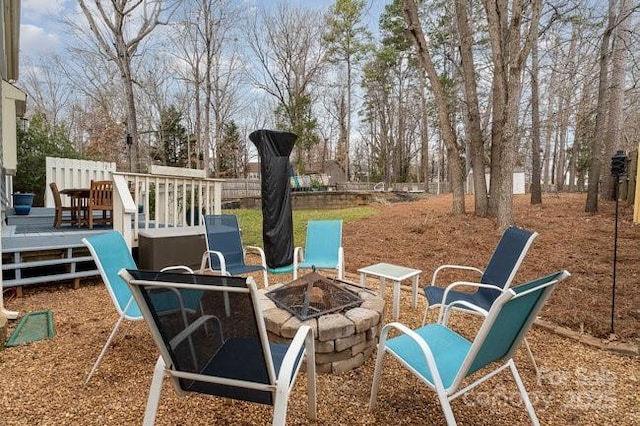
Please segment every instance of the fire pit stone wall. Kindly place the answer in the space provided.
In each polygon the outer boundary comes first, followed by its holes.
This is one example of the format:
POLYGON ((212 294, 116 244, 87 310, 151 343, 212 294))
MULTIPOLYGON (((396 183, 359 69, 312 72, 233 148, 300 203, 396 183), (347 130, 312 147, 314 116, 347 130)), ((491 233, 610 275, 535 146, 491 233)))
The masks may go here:
MULTIPOLYGON (((339 373, 351 370, 360 366, 371 356, 376 346, 384 315, 385 301, 374 292, 354 286, 350 288, 358 293, 364 302, 358 307, 352 308, 340 313, 329 313, 303 322, 287 311, 276 306, 274 302, 264 295, 264 289, 260 301, 268 333, 274 341, 290 341, 301 325, 309 325, 313 330, 315 338, 316 366, 319 373, 339 373)), ((271 286, 268 290, 272 290, 276 286, 271 286)))

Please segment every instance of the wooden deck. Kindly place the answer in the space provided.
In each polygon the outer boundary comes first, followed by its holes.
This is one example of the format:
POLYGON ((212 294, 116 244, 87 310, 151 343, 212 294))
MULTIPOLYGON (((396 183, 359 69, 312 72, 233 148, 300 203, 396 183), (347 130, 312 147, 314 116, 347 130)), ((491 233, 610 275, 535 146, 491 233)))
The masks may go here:
POLYGON ((74 287, 78 288, 80 279, 100 275, 87 248, 82 243, 82 238, 93 235, 110 231, 110 227, 97 227, 92 230, 65 225, 57 229, 53 227, 54 209, 46 208, 33 208, 30 214, 25 216, 18 216, 9 211, 7 215, 7 224, 2 227, 2 272, 4 288, 17 287, 19 294, 23 286, 48 283, 59 281, 73 281, 74 287))

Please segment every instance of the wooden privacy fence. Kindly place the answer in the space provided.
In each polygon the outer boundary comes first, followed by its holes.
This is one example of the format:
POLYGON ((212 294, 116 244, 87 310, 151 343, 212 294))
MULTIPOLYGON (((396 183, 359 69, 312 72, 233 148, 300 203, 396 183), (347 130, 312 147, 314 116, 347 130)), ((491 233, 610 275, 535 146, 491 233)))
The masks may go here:
POLYGON ((225 179, 222 188, 222 199, 226 200, 251 197, 261 197, 261 181, 258 179, 243 179, 239 178, 237 179, 225 179))
MULTIPOLYGON (((112 180, 111 174, 116 171, 116 164, 117 163, 52 157, 46 157, 45 167, 46 165, 45 207, 53 208, 55 205, 51 191, 49 191, 49 186, 51 182, 55 182, 60 190, 71 188, 89 188, 91 180, 112 180)), ((64 196, 62 201, 64 205, 69 206, 69 200, 64 196)))

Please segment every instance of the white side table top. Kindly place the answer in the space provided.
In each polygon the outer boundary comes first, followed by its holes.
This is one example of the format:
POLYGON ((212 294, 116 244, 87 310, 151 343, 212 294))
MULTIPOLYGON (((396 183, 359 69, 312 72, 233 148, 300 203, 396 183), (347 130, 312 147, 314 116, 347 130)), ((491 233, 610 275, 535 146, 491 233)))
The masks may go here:
POLYGON ((377 264, 358 269, 358 272, 362 274, 368 274, 396 281, 402 281, 421 273, 423 271, 411 268, 385 263, 379 263, 377 264))

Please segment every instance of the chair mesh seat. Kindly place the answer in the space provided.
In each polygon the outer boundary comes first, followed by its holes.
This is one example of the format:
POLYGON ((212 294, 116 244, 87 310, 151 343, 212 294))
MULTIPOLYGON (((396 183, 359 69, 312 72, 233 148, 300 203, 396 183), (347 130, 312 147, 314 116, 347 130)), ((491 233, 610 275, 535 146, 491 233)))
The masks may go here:
MULTIPOLYGON (((223 286, 241 288, 246 288, 246 279, 239 277, 196 275, 187 275, 175 273, 129 270, 130 274, 137 280, 198 284, 209 286, 212 291, 201 291, 200 310, 189 312, 185 322, 180 316, 163 314, 160 300, 164 305, 169 294, 174 294, 174 303, 178 304, 180 299, 193 297, 193 290, 182 288, 160 289, 150 285, 140 286, 140 290, 154 318, 165 345, 168 349, 175 370, 222 378, 267 384, 271 383, 267 368, 267 363, 256 322, 247 319, 254 318, 256 308, 247 293, 215 290, 223 286)), ((273 405, 273 395, 271 391, 256 390, 216 383, 181 378, 180 383, 183 390, 273 405)), ((270 343, 269 348, 276 376, 289 345, 285 344, 270 343)))

